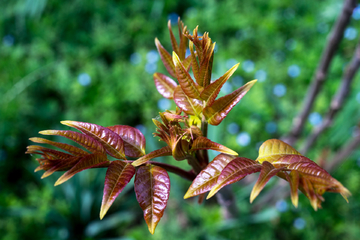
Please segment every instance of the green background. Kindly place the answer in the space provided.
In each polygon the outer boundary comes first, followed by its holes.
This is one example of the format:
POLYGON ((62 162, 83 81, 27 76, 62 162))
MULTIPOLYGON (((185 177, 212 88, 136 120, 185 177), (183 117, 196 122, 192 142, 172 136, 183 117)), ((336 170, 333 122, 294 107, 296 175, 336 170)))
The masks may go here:
MULTIPOLYGON (((355 151, 331 174, 352 192, 348 205, 339 194, 326 193, 323 208, 315 212, 306 198, 301 194, 299 208, 294 208, 285 192, 275 202, 263 199, 277 186, 277 181, 271 181, 253 204, 249 204, 249 194, 257 176, 248 178, 232 186, 240 212, 237 220, 227 221, 223 220, 220 206, 213 199, 198 206, 196 199, 182 200, 190 183, 170 173, 171 193, 168 206, 154 236, 149 233, 130 183, 115 202, 104 219, 99 219, 105 169, 84 171, 58 187, 52 187, 61 172, 41 181, 41 173, 33 171, 37 165, 35 158, 24 154, 30 137, 38 136, 39 131, 47 129, 69 129, 60 124, 60 120, 78 120, 108 126, 117 124, 135 126, 142 130, 147 139, 147 153, 164 145, 151 136, 155 129, 151 119, 167 108, 175 108, 174 103, 163 99, 157 92, 152 79, 154 71, 167 73, 156 52, 154 41, 155 36, 170 51, 167 23, 168 19, 176 20, 179 15, 190 30, 199 25, 199 33, 210 32, 210 36, 217 46, 214 61, 214 80, 238 62, 242 63, 221 94, 225 94, 258 77, 258 82, 218 127, 210 127, 209 138, 229 147, 245 157, 256 159, 259 145, 266 139, 283 137, 290 129, 293 118, 301 108, 303 100, 331 28, 341 9, 342 2, 335 0, 318 1, 262 0, 247 1, 231 0, 167 1, 163 0, 91 1, 1 0, 0 5, 0 143, 0 235, 3 240, 28 239, 242 239, 355 239, 360 235, 360 150, 355 151)), ((354 13, 330 69, 324 89, 318 97, 297 148, 327 111, 332 97, 339 85, 345 66, 350 60, 359 37, 360 11, 359 6, 354 13)), ((329 158, 355 136, 360 117, 360 79, 357 75, 343 109, 339 113, 332 128, 326 131, 312 147, 308 156, 317 162, 324 149, 329 149, 329 158)), ((161 161, 175 161, 170 158, 161 161)), ((179 166, 186 166, 182 161, 179 166)))

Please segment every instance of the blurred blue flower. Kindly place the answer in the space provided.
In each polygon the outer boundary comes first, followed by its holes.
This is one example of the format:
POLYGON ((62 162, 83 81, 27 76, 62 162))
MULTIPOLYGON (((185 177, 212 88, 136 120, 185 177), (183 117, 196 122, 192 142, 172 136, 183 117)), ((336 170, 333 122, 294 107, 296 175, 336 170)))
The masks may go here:
POLYGON ((267 78, 267 74, 265 70, 259 69, 261 70, 256 71, 255 75, 255 79, 256 79, 260 82, 264 82, 266 79, 267 78))
POLYGON ((243 132, 239 134, 238 135, 236 139, 237 143, 241 146, 246 146, 250 144, 251 139, 250 135, 247 132, 243 132))
POLYGON ((145 135, 147 131, 147 129, 144 125, 140 124, 138 125, 136 125, 135 128, 139 130, 139 131, 145 135))
POLYGON ((314 126, 319 126, 317 125, 321 124, 322 120, 322 116, 317 112, 314 112, 310 114, 308 118, 308 120, 310 123, 310 124, 314 126))
POLYGON ((179 15, 176 13, 170 13, 168 16, 168 20, 172 21, 171 22, 171 25, 177 25, 179 15))
POLYGON ((78 82, 81 84, 79 85, 86 86, 90 85, 91 81, 91 77, 86 73, 82 73, 78 75, 78 82))
POLYGON ((301 230, 306 226, 306 221, 302 218, 297 218, 295 219, 293 224, 296 229, 301 230))
POLYGON ((145 71, 150 74, 156 73, 155 72, 157 68, 157 67, 156 63, 146 63, 145 67, 145 71))
POLYGON ((287 202, 283 200, 280 200, 276 202, 276 209, 280 212, 286 212, 288 210, 288 206, 287 202))
POLYGON ((163 111, 168 110, 166 109, 170 109, 171 105, 171 101, 169 99, 163 98, 159 100, 157 104, 159 109, 163 111))
POLYGON ((276 132, 277 130, 277 124, 274 122, 268 122, 265 127, 266 131, 271 134, 276 132))
POLYGON ((227 127, 227 131, 231 134, 235 134, 238 133, 239 129, 240 129, 238 124, 234 123, 230 123, 227 127))
POLYGON ((356 20, 359 20, 360 18, 360 5, 358 5, 353 11, 352 18, 356 20))
POLYGON ((232 80, 232 82, 235 87, 239 87, 243 85, 243 81, 244 82, 242 77, 238 75, 235 76, 231 78, 232 80))
POLYGON ((130 58, 130 62, 134 65, 136 65, 140 63, 141 61, 141 55, 138 53, 135 53, 131 54, 130 58))
POLYGON ((353 40, 355 39, 357 35, 357 31, 356 29, 352 27, 348 27, 345 31, 344 33, 344 37, 349 40, 353 40))
POLYGON ((298 76, 299 76, 299 75, 301 71, 300 72, 300 67, 297 65, 291 65, 290 67, 289 65, 288 71, 288 75, 293 78, 294 78, 298 76))
POLYGON ((252 72, 254 70, 255 66, 254 62, 250 60, 245 60, 242 65, 243 70, 246 72, 252 72))
POLYGON ((3 44, 8 47, 12 46, 14 43, 14 37, 11 35, 7 35, 3 37, 3 44))
POLYGON ((191 55, 190 49, 186 49, 185 57, 187 58, 187 57, 191 55))
POLYGON ((238 63, 238 61, 234 59, 230 59, 226 61, 225 65, 227 69, 229 69, 234 66, 234 65, 238 63))
POLYGON ((156 63, 159 59, 159 55, 157 51, 156 50, 152 50, 150 51, 146 54, 146 58, 148 63, 156 63))
POLYGON ((232 86, 229 82, 225 82, 221 89, 221 92, 225 94, 228 94, 232 92, 232 86))
POLYGON ((273 90, 273 94, 277 96, 277 97, 281 97, 285 95, 286 93, 286 87, 282 84, 278 84, 274 86, 273 90))

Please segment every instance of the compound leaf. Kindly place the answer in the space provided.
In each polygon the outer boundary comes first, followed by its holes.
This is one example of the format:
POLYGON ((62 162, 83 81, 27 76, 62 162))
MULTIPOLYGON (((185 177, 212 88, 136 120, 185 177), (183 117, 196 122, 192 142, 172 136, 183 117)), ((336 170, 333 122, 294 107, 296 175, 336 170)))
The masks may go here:
POLYGON ((110 207, 113 203, 116 198, 122 191, 127 184, 128 184, 135 173, 135 168, 131 164, 120 161, 112 161, 109 166, 106 173, 102 203, 100 213, 100 220, 104 217, 110 207))
POLYGON ((214 142, 207 138, 202 136, 199 137, 194 140, 191 150, 192 151, 202 150, 209 149, 213 150, 227 154, 237 156, 238 154, 234 151, 218 143, 214 142))
POLYGON ((198 195, 199 195, 211 190, 212 187, 216 184, 218 177, 223 169, 229 162, 235 158, 235 157, 230 155, 224 154, 220 154, 214 158, 207 166, 206 168, 201 171, 193 181, 191 185, 185 195, 184 198, 185 199, 198 195))
POLYGON ((207 120, 209 124, 213 125, 217 125, 221 123, 222 121, 227 115, 231 110, 241 99, 250 89, 255 83, 258 80, 253 80, 231 93, 214 101, 214 103, 210 106, 206 106, 203 111, 203 113, 207 120))
POLYGON ((159 93, 165 98, 169 99, 173 99, 174 88, 175 89, 177 85, 177 83, 169 77, 163 74, 159 73, 154 73, 153 77, 154 79, 155 85, 159 93))
POLYGON ((122 139, 124 143, 124 145, 125 155, 134 158, 140 157, 144 155, 145 153, 146 141, 144 135, 136 128, 130 126, 122 125, 116 125, 114 126, 107 127, 107 128, 119 135, 122 139))
POLYGON ((170 180, 167 172, 163 168, 148 164, 150 165, 146 165, 140 166, 137 170, 134 184, 137 201, 139 202, 140 206, 143 210, 144 214, 144 218, 148 226, 150 233, 153 234, 158 223, 163 215, 165 208, 166 208, 170 190, 170 180))
POLYGON ((257 172, 261 171, 262 166, 256 162, 250 159, 242 157, 237 157, 226 165, 219 176, 216 184, 211 190, 207 198, 208 199, 215 195, 219 190, 225 186, 233 183, 239 181, 248 175, 257 172))
POLYGON ((109 129, 95 124, 83 122, 69 121, 61 121, 61 123, 68 126, 73 127, 79 130, 85 134, 93 138, 102 144, 108 154, 116 158, 121 159, 126 159, 124 149, 124 144, 122 138, 117 134, 109 129))

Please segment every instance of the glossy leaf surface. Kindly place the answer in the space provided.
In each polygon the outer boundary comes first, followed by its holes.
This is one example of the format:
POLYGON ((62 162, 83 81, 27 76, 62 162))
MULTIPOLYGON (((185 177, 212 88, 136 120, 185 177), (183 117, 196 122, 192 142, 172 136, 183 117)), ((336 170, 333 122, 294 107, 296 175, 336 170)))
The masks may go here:
POLYGON ((132 178, 135 173, 135 168, 131 164, 120 161, 112 161, 109 166, 106 173, 102 203, 100 213, 100 220, 104 217, 110 207, 113 203, 116 198, 122 191, 132 178))
POLYGON ((171 21, 169 19, 168 23, 168 27, 170 36, 171 44, 174 52, 175 51, 179 56, 179 47, 175 37, 172 31, 171 25, 171 21))
POLYGON ((299 173, 296 171, 291 171, 290 174, 289 174, 285 172, 284 173, 288 182, 289 182, 290 186, 291 196, 291 200, 294 206, 297 207, 298 205, 298 197, 299 179, 299 173))
POLYGON ((180 86, 178 86, 175 88, 174 95, 174 100, 177 106, 185 112, 186 114, 191 115, 196 115, 198 116, 201 112, 203 108, 202 103, 202 101, 188 97, 184 92, 180 86))
POLYGON ((201 171, 193 181, 191 185, 185 195, 184 198, 185 199, 198 195, 199 195, 211 190, 211 189, 217 182, 218 177, 223 169, 229 162, 235 158, 235 157, 230 155, 224 154, 220 154, 214 158, 207 166, 206 168, 201 171))
POLYGON ((260 146, 259 151, 259 155, 257 159, 255 159, 261 163, 264 161, 270 162, 271 163, 278 160, 282 157, 288 155, 302 155, 292 147, 286 143, 280 140, 276 139, 271 139, 266 141, 260 146))
POLYGON ((243 96, 249 91, 251 87, 255 84, 256 80, 253 80, 231 93, 214 101, 214 103, 210 106, 205 107, 203 111, 203 113, 207 120, 209 124, 213 125, 217 125, 221 123, 222 121, 236 104, 240 101, 243 96))
POLYGON ((69 121, 61 121, 61 123, 68 126, 73 127, 79 130, 85 134, 93 138, 102 144, 108 154, 116 158, 121 159, 125 159, 124 144, 122 139, 120 136, 109 129, 95 124, 83 122, 69 121))
POLYGON ((200 97, 207 102, 207 106, 211 106, 213 102, 214 102, 220 91, 223 85, 232 75, 236 70, 238 68, 239 64, 236 64, 222 76, 218 79, 213 82, 204 89, 201 93, 200 97))
POLYGON ((216 184, 211 190, 207 198, 208 199, 215 195, 219 190, 225 186, 233 183, 239 181, 248 175, 257 172, 261 171, 262 166, 253 160, 242 157, 237 157, 226 165, 219 176, 216 184))
POLYGON ((169 77, 163 74, 159 73, 154 73, 153 77, 155 85, 159 93, 165 98, 169 99, 173 99, 173 94, 175 89, 177 85, 177 83, 169 77))
POLYGON ((152 165, 146 165, 139 167, 136 173, 134 185, 135 185, 135 191, 137 200, 143 210, 144 214, 144 218, 148 226, 150 233, 154 234, 155 229, 163 214, 166 207, 169 196, 170 190, 170 180, 166 170, 160 167, 152 165))
POLYGON ((95 153, 84 157, 80 159, 80 161, 69 170, 66 172, 56 181, 55 186, 59 185, 63 183, 71 178, 77 173, 87 169, 101 166, 108 163, 109 162, 105 154, 97 153, 95 153))
POLYGON ((107 128, 109 129, 117 134, 122 138, 124 145, 125 155, 134 158, 140 157, 144 155, 145 153, 146 141, 144 135, 137 129, 133 127, 124 125, 114 125, 116 126, 111 126, 107 128))
POLYGON ((170 147, 169 146, 165 146, 160 149, 153 151, 145 155, 132 163, 132 165, 136 167, 141 165, 145 163, 151 159, 158 157, 164 156, 168 156, 172 155, 172 152, 170 147))
POLYGON ((186 68, 182 64, 180 59, 174 51, 173 53, 173 60, 175 67, 176 75, 179 83, 183 91, 188 97, 198 99, 200 100, 200 93, 195 83, 188 72, 186 68))
POLYGON ((203 86, 203 79, 200 78, 200 70, 199 63, 198 63, 194 49, 194 45, 192 41, 190 41, 189 46, 190 51, 191 55, 190 55, 192 60, 191 63, 193 74, 198 85, 203 86))
POLYGON ((47 144, 57 147, 70 153, 74 155, 75 156, 81 156, 88 155, 89 153, 79 148, 68 144, 51 141, 47 139, 36 137, 35 137, 28 139, 31 140, 33 142, 47 144))
POLYGON ((87 135, 72 131, 66 130, 47 130, 43 131, 38 132, 43 135, 53 135, 62 136, 67 138, 79 144, 85 148, 93 153, 105 153, 105 150, 103 146, 93 138, 88 136, 87 135))
POLYGON ((250 203, 254 202, 253 201, 258 195, 264 187, 269 180, 279 172, 285 168, 276 168, 270 163, 266 161, 265 160, 262 164, 262 168, 258 179, 253 188, 250 197, 250 203))
POLYGON ((157 48, 161 59, 165 67, 168 72, 172 77, 176 78, 176 76, 175 67, 173 62, 172 57, 168 51, 161 45, 160 41, 156 38, 155 39, 155 44, 157 48))
POLYGON ((207 138, 202 136, 197 138, 196 138, 192 146, 191 151, 193 151, 209 149, 224 153, 231 155, 237 156, 238 154, 234 151, 218 143, 214 142, 207 138))

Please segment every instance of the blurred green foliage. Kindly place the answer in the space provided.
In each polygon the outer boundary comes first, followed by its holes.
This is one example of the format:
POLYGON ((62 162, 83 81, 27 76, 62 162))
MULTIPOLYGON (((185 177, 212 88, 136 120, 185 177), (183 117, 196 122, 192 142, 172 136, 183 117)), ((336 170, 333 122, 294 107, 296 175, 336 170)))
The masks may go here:
MULTIPOLYGON (((147 152, 162 145, 150 135, 154 129, 151 119, 157 116, 158 112, 174 106, 158 94, 152 80, 153 71, 165 72, 155 51, 154 38, 158 37, 164 46, 170 49, 166 24, 169 18, 176 22, 179 15, 191 31, 198 24, 200 32, 208 31, 212 39, 217 42, 213 79, 219 77, 235 63, 241 62, 240 68, 230 80, 225 89, 229 92, 250 80, 258 78, 258 83, 219 126, 210 128, 209 138, 235 150, 245 157, 256 158, 259 145, 266 139, 281 137, 289 131, 292 119, 299 110, 329 32, 341 8, 341 2, 334 0, 319 1, 261 0, 249 1, 227 0, 172 1, 168 0, 76 1, 17 0, 0 2, 0 114, 0 233, 3 240, 28 239, 304 239, 356 239, 360 234, 360 185, 360 150, 356 151, 332 174, 353 193, 348 205, 337 195, 327 194, 323 209, 315 213, 305 197, 301 195, 299 209, 292 208, 288 198, 257 209, 248 202, 252 181, 233 186, 240 212, 239 220, 229 222, 222 219, 220 207, 213 200, 199 206, 194 200, 185 201, 181 199, 190 183, 171 174, 172 186, 169 204, 154 236, 150 236, 131 187, 125 189, 104 220, 100 221, 98 215, 100 208, 105 172, 92 170, 79 174, 68 182, 56 188, 52 187, 57 175, 41 181, 39 173, 32 173, 36 166, 35 160, 24 154, 29 139, 43 129, 64 129, 59 120, 73 120, 90 122, 105 126, 119 124, 140 127, 147 137, 147 152)), ((360 8, 356 10, 332 65, 324 90, 320 95, 304 133, 306 137, 327 110, 332 96, 337 89, 344 67, 353 54, 360 27, 360 8)), ((353 136, 360 118, 360 81, 357 75, 347 102, 330 130, 321 136, 308 155, 317 161, 323 149, 330 149, 332 155, 353 136)))

